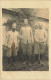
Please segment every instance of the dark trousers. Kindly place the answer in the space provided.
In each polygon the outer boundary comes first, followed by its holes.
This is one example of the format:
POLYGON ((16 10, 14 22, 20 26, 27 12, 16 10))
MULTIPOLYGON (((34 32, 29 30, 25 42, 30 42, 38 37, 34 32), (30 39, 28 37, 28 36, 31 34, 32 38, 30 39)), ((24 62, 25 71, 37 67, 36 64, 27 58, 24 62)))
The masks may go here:
POLYGON ((32 49, 32 44, 25 44, 21 43, 21 47, 23 56, 22 59, 23 57, 23 61, 30 62, 31 61, 32 49))

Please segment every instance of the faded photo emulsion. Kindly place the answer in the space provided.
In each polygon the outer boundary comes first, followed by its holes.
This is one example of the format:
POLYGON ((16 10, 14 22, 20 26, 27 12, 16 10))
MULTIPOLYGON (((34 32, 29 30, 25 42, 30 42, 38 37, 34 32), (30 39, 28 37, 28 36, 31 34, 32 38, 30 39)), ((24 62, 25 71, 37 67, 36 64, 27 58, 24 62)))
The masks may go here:
POLYGON ((5 71, 49 71, 49 46, 48 42, 49 30, 49 9, 47 8, 2 8, 2 70, 5 71))

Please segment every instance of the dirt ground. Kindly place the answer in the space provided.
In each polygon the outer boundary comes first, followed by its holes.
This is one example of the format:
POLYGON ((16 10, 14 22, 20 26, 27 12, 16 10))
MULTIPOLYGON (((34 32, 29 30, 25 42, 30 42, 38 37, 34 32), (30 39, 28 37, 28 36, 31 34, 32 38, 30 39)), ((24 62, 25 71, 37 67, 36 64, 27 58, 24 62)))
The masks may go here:
POLYGON ((18 58, 17 56, 18 60, 16 60, 15 64, 14 62, 15 66, 11 65, 8 67, 6 66, 8 66, 8 62, 6 57, 4 56, 5 52, 4 50, 3 55, 2 61, 3 59, 2 63, 3 61, 3 69, 2 67, 3 71, 49 71, 49 60, 48 51, 48 47, 46 47, 43 59, 42 58, 43 65, 40 65, 37 61, 35 62, 33 57, 33 63, 30 67, 28 64, 23 64, 21 57, 22 58, 21 56, 23 56, 19 53, 21 53, 21 50, 19 50, 18 54, 18 58))
POLYGON ((37 63, 35 63, 31 66, 30 66, 26 64, 25 65, 21 62, 17 63, 19 62, 15 62, 15 65, 17 66, 14 66, 10 65, 8 69, 7 67, 8 65, 9 64, 5 62, 3 70, 6 71, 48 71, 49 69, 47 61, 43 61, 44 64, 42 66, 36 62, 37 63))
POLYGON ((48 60, 46 59, 42 60, 43 64, 44 65, 40 65, 36 60, 36 62, 32 62, 34 63, 30 66, 27 64, 23 64, 23 62, 21 61, 17 61, 13 64, 15 64, 15 66, 13 65, 9 65, 11 66, 7 67, 8 65, 7 59, 5 58, 3 58, 3 71, 48 71, 49 69, 48 60))

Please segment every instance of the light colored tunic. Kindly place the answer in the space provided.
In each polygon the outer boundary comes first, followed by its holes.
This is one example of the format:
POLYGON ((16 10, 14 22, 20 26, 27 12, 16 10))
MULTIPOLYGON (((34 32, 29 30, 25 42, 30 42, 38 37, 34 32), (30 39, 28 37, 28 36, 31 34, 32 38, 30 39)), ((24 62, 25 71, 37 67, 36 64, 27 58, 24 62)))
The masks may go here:
POLYGON ((2 45, 6 46, 5 45, 6 43, 6 39, 7 33, 6 26, 2 26, 2 45))
POLYGON ((34 42, 33 37, 32 28, 29 26, 25 26, 27 27, 22 27, 20 31, 21 43, 21 47, 24 55, 28 54, 26 55, 32 55, 32 43, 34 42))
POLYGON ((34 49, 34 54, 43 54, 45 49, 47 37, 47 31, 44 29, 39 30, 41 29, 37 29, 36 31, 35 29, 35 33, 34 40, 35 38, 34 49))
POLYGON ((9 31, 8 30, 7 39, 6 45, 9 49, 10 47, 11 49, 12 43, 15 43, 15 48, 19 46, 18 43, 19 45, 19 33, 17 31, 13 32, 11 31, 13 30, 9 31))
POLYGON ((36 30, 35 31, 35 36, 34 37, 36 42, 46 42, 47 38, 47 31, 44 29, 40 29, 42 30, 38 29, 36 30))
POLYGON ((9 31, 8 30, 7 39, 6 46, 8 47, 7 50, 6 55, 7 57, 16 56, 18 51, 19 45, 19 40, 20 42, 19 37, 19 33, 17 31, 13 32, 11 31, 13 30, 9 31))
POLYGON ((29 26, 25 27, 22 27, 20 31, 21 42, 25 44, 29 43, 27 44, 32 43, 33 43, 34 39, 33 41, 33 37, 32 28, 29 26))

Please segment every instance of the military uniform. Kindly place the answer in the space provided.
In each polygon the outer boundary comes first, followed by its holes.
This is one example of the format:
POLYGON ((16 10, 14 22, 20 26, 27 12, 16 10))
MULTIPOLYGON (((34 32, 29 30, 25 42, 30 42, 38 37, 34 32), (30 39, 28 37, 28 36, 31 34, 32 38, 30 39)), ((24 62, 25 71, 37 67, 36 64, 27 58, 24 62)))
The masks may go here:
POLYGON ((15 62, 17 59, 17 54, 19 46, 19 34, 16 30, 16 23, 13 23, 12 28, 12 30, 8 31, 7 36, 7 40, 6 44, 7 48, 6 56, 8 57, 8 62, 13 64, 13 60, 15 62))
POLYGON ((35 34, 34 37, 35 41, 34 46, 34 52, 35 56, 37 54, 41 55, 39 54, 43 54, 45 49, 47 37, 47 31, 45 29, 41 28, 43 29, 39 29, 39 28, 35 30, 35 34))
MULTIPOLYGON (((21 42, 21 46, 23 53, 26 57, 27 54, 29 57, 32 55, 32 49, 33 37, 32 29, 28 24, 26 27, 22 27, 20 31, 21 42)), ((26 58, 25 56, 24 59, 26 58)))

